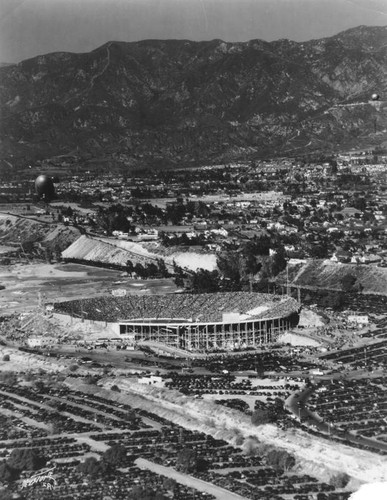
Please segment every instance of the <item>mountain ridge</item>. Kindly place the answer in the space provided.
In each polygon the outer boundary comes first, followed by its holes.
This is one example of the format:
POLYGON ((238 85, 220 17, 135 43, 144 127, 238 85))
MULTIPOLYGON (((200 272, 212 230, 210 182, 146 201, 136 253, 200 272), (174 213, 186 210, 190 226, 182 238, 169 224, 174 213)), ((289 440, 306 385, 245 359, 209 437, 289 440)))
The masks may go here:
POLYGON ((330 37, 302 42, 283 40, 268 42, 259 39, 242 42, 171 40, 145 40, 138 42, 108 42, 87 53, 54 52, 28 59, 17 64, 0 68, 1 157, 16 166, 76 149, 89 157, 106 157, 123 165, 206 163, 284 154, 293 151, 335 150, 357 146, 379 146, 386 140, 382 132, 387 128, 386 113, 368 102, 372 93, 387 95, 387 27, 372 27, 360 26, 330 37), (352 102, 362 106, 350 107, 352 102))

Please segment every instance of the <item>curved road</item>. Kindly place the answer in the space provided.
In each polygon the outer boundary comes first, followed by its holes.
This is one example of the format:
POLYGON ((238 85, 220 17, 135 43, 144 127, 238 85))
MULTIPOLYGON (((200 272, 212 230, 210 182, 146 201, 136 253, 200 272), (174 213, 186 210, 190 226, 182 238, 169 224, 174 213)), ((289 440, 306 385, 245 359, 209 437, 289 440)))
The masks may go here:
POLYGON ((344 440, 354 443, 380 450, 387 451, 387 443, 382 442, 361 436, 356 435, 350 432, 341 430, 341 429, 327 423, 318 415, 308 409, 305 405, 308 399, 314 391, 316 387, 306 387, 300 392, 297 391, 289 396, 285 402, 284 407, 299 419, 301 420, 305 420, 308 425, 312 424, 321 432, 330 436, 337 436, 344 440))

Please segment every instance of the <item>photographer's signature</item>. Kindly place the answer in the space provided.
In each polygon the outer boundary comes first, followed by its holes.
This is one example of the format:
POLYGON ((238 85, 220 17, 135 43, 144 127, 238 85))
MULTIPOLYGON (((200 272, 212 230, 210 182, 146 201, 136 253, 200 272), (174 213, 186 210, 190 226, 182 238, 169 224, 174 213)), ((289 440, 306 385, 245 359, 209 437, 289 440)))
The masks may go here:
POLYGON ((23 480, 22 484, 22 488, 26 488, 30 486, 37 485, 41 485, 49 489, 53 489, 57 482, 53 475, 55 467, 50 469, 46 469, 28 478, 23 480))

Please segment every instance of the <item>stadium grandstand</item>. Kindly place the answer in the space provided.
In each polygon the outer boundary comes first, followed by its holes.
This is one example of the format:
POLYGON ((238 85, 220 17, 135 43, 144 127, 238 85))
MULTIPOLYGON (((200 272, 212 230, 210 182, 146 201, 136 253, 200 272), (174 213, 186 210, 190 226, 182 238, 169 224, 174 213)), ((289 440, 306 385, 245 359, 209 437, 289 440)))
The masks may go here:
POLYGON ((110 296, 88 299, 59 302, 54 305, 55 313, 68 315, 75 318, 85 318, 89 321, 104 322, 113 326, 112 330, 122 338, 137 344, 144 342, 153 342, 180 349, 203 352, 223 349, 228 350, 252 347, 274 342, 279 334, 298 324, 300 305, 295 299, 287 296, 242 292, 228 293, 180 294, 141 296, 128 295, 123 297, 110 296))

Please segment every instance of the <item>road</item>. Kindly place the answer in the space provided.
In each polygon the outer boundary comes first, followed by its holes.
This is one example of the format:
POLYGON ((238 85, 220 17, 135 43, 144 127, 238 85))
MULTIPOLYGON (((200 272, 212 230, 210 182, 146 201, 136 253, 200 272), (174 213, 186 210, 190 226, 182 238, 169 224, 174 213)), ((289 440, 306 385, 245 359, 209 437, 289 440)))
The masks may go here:
POLYGON ((214 495, 217 500, 246 500, 246 498, 237 494, 210 483, 204 481, 195 477, 177 471, 171 468, 163 466, 142 458, 138 458, 135 462, 138 467, 142 469, 148 469, 160 475, 173 479, 179 483, 197 490, 203 492, 214 495))
POLYGON ((305 421, 310 425, 314 425, 319 431, 330 436, 337 436, 347 441, 380 450, 387 451, 387 443, 356 435, 350 432, 346 432, 338 428, 323 421, 323 419, 315 413, 310 411, 305 405, 308 399, 316 387, 307 387, 300 392, 296 392, 290 395, 285 402, 285 408, 289 411, 293 413, 296 417, 305 421))

